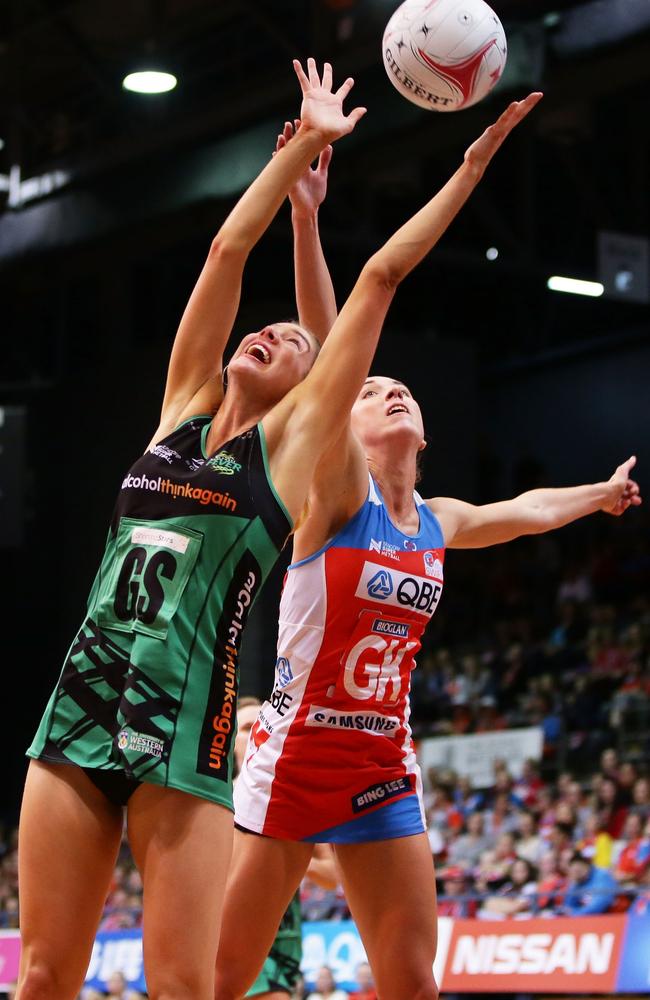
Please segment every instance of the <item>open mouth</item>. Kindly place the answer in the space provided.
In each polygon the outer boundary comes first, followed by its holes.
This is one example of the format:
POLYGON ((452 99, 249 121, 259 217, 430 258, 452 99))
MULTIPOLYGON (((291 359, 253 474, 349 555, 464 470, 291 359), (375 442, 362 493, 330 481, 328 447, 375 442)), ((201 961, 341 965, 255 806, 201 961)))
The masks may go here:
POLYGON ((401 404, 395 404, 388 409, 387 415, 392 415, 395 413, 409 413, 408 409, 405 405, 401 404))
POLYGON ((245 354, 251 356, 259 362, 266 365, 270 364, 271 356, 268 350, 260 343, 254 343, 246 349, 245 354))

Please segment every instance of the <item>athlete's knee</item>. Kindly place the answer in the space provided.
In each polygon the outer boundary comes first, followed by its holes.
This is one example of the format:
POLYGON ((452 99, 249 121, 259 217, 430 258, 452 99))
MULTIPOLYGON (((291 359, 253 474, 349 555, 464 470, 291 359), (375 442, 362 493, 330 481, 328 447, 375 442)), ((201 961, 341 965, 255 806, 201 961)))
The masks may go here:
POLYGON ((416 992, 403 999, 405 1000, 439 1000, 439 991, 434 980, 428 978, 416 987, 416 992))
POLYGON ((83 980, 83 973, 78 977, 73 978, 57 969, 49 963, 39 960, 23 959, 24 967, 20 977, 15 1000, 73 1000, 77 995, 83 980))
POLYGON ((194 1000, 211 997, 213 986, 212 979, 198 973, 194 975, 188 970, 176 972, 159 973, 149 986, 149 975, 148 978, 149 989, 147 994, 150 1000, 194 1000))
POLYGON ((220 970, 218 966, 215 977, 214 1000, 238 1000, 245 995, 246 990, 225 971, 220 970))

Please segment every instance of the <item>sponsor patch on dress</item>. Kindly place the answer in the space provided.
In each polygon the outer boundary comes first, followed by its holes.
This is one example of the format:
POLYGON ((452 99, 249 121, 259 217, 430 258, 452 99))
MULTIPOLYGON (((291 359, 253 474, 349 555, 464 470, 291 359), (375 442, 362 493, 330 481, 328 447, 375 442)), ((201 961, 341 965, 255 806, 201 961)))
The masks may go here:
POLYGON ((375 784, 354 795, 351 800, 353 812, 358 813, 383 803, 391 799, 409 792, 413 789, 409 775, 395 779, 375 784))

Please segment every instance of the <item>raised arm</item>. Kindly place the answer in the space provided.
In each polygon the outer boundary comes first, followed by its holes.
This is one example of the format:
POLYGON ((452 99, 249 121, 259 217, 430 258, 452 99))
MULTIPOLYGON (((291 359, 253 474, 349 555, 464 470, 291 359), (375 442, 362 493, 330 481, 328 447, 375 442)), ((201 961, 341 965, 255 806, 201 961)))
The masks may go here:
POLYGON ((294 65, 303 93, 300 127, 291 143, 269 162, 240 199, 224 222, 212 243, 208 257, 182 317, 172 350, 160 424, 172 427, 202 385, 220 374, 224 349, 232 328, 239 303, 243 268, 250 252, 273 219, 289 190, 310 164, 330 142, 352 130, 365 110, 358 107, 348 115, 343 114, 342 103, 354 83, 349 78, 336 92, 332 92, 332 67, 325 63, 322 83, 317 76, 314 60, 309 59, 307 77, 296 60, 294 65))
MULTIPOLYGON (((318 212, 327 192, 328 169, 332 154, 332 148, 329 144, 321 153, 315 168, 309 166, 289 191, 294 245, 294 265, 296 300, 299 322, 314 334, 322 345, 332 327, 337 315, 337 306, 332 282, 321 244, 318 223, 318 212)), ((300 125, 300 121, 296 120, 293 125, 286 121, 283 132, 278 136, 276 152, 289 142, 300 125)))
POLYGON ((618 467, 608 481, 596 484, 554 489, 538 489, 527 492, 511 500, 479 506, 448 498, 437 498, 427 502, 440 521, 447 546, 453 548, 478 548, 509 541, 522 535, 542 533, 559 527, 600 510, 618 517, 631 506, 637 506, 642 503, 638 484, 629 477, 637 459, 633 456, 618 467))
POLYGON ((399 284, 433 247, 474 190, 493 156, 507 136, 535 105, 542 96, 536 92, 521 102, 514 102, 501 116, 467 151, 463 163, 445 186, 368 261, 343 308, 311 372, 264 420, 269 446, 273 479, 290 512, 296 516, 302 508, 313 472, 320 455, 339 438, 349 424, 350 410, 367 374, 387 310, 399 284))

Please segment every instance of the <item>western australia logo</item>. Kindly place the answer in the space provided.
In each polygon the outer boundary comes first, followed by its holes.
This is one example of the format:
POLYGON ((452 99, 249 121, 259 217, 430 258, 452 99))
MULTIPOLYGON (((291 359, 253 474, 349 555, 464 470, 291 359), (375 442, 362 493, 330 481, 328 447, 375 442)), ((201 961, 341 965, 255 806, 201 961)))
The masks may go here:
POLYGON ((237 462, 235 458, 226 451, 221 451, 204 463, 208 467, 219 474, 228 475, 233 475, 240 472, 242 468, 241 464, 237 462))
POLYGON ((385 570, 381 569, 367 582, 367 591, 369 596, 375 599, 383 600, 389 597, 393 591, 393 584, 390 574, 385 570))
POLYGON ((165 747, 164 741, 158 737, 122 729, 117 736, 117 744, 120 750, 124 751, 129 750, 138 753, 154 757, 158 760, 162 758, 165 747))

